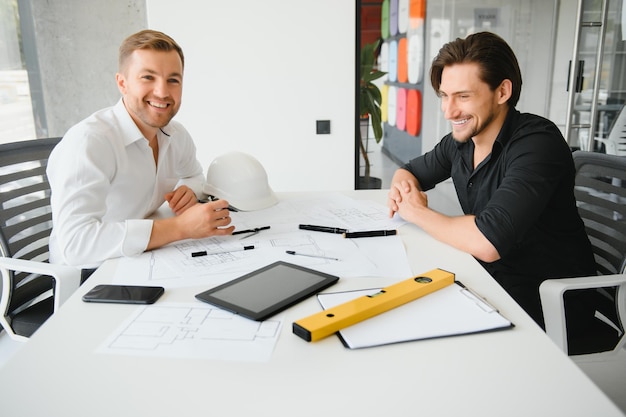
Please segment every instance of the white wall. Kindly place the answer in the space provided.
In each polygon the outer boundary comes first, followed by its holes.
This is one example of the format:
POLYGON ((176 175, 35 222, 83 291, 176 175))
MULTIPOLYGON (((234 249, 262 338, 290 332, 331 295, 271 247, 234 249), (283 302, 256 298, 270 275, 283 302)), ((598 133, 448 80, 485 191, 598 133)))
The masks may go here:
POLYGON ((276 191, 306 191, 354 189, 355 130, 355 2, 342 0, 250 0, 228 1, 206 0, 180 0, 173 5, 172 0, 146 0, 148 27, 170 34, 184 49, 186 61, 183 101, 177 120, 181 121, 193 136, 199 152, 199 159, 206 169, 214 157, 231 150, 244 151, 256 157, 266 169, 272 188, 276 191), (331 135, 316 135, 316 120, 331 120, 331 135))

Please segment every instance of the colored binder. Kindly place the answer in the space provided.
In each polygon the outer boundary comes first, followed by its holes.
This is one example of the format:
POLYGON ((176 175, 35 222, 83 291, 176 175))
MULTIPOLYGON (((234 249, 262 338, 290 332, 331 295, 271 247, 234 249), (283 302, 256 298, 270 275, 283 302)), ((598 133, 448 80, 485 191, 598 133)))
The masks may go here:
POLYGON ((296 321, 292 326, 293 333, 307 341, 317 341, 337 332, 342 329, 426 295, 444 287, 453 284, 455 276, 453 273, 439 269, 435 269, 384 288, 375 294, 363 296, 296 321))

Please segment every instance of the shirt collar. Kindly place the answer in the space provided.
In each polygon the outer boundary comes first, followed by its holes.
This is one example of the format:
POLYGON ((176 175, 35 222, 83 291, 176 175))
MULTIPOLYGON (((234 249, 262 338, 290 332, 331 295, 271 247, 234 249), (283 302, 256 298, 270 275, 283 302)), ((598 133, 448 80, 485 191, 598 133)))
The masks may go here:
MULTIPOLYGON (((137 126, 125 107, 122 97, 114 107, 113 111, 119 122, 123 135, 125 147, 141 139, 147 140, 146 139, 137 126)), ((157 131, 157 135, 161 144, 161 138, 165 139, 168 138, 172 134, 170 131, 170 124, 157 131)))
POLYGON ((122 97, 114 107, 113 111, 119 122, 120 127, 122 131, 125 147, 141 139, 145 139, 143 135, 128 112, 125 106, 122 97))
POLYGON ((520 113, 519 111, 512 107, 508 111, 507 115, 500 131, 497 137, 495 142, 500 144, 503 148, 510 139, 511 139, 512 135, 512 126, 517 125, 516 121, 519 117, 520 113))

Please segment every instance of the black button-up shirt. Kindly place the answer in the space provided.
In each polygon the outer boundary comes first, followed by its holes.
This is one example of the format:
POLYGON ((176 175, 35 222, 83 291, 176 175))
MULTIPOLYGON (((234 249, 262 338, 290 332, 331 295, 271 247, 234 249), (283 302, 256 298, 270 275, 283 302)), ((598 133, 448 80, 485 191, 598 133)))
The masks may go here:
POLYGON ((537 321, 542 322, 538 291, 539 285, 544 279, 595 275, 596 269, 590 243, 577 210, 573 191, 575 171, 571 152, 557 127, 550 121, 541 117, 511 109, 493 146, 491 154, 473 170, 474 144, 472 140, 462 143, 455 141, 449 133, 429 152, 412 160, 403 167, 415 175, 424 191, 431 189, 438 183, 451 177, 464 213, 476 215, 476 226, 498 251, 501 259, 492 263, 480 262, 485 268, 537 321))

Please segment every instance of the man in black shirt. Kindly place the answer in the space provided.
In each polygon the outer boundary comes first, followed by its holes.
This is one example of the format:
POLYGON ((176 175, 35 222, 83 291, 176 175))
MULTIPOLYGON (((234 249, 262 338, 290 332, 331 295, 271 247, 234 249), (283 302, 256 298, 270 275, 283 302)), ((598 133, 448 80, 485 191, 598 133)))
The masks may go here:
POLYGON ((395 173, 389 193, 388 204, 390 211, 415 224, 437 239, 473 255, 518 303, 543 327, 543 318, 538 291, 539 285, 544 279, 596 275, 596 268, 590 243, 577 210, 573 192, 575 171, 571 152, 557 127, 547 119, 531 114, 523 114, 515 109, 521 90, 521 73, 513 51, 503 39, 493 33, 481 32, 451 42, 443 46, 430 68, 431 83, 440 98, 445 117, 451 122, 452 132, 446 136, 429 152, 412 160, 395 173), (447 217, 429 208, 425 191, 451 177, 465 216, 447 217))

